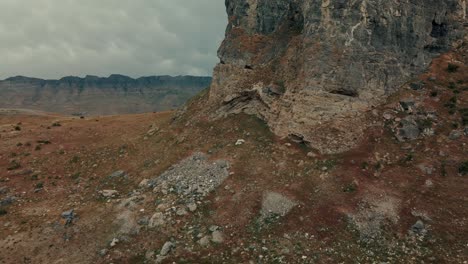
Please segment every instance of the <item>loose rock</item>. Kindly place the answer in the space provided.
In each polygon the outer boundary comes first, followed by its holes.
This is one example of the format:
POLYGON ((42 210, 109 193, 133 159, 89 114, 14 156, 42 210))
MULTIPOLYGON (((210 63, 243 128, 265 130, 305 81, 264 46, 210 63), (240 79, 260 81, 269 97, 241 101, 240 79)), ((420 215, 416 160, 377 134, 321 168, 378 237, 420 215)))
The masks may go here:
POLYGON ((109 175, 108 178, 112 179, 123 178, 128 178, 128 176, 125 171, 121 170, 117 171, 109 175))
POLYGON ((166 242, 163 246, 160 252, 161 257, 162 256, 165 256, 169 254, 170 252, 175 246, 172 242, 166 242))
POLYGON ((151 229, 152 228, 164 225, 165 223, 165 218, 163 213, 159 212, 158 212, 154 214, 149 221, 148 225, 151 229))
POLYGON ((213 232, 212 235, 211 241, 215 243, 220 243, 224 242, 223 233, 218 230, 217 230, 213 232))
POLYGON ((73 209, 66 211, 61 214, 61 217, 65 219, 66 221, 65 225, 69 225, 72 224, 73 221, 75 217, 74 209, 73 209))
POLYGON ((105 198, 116 198, 118 195, 118 191, 114 190, 104 190, 100 191, 100 194, 105 198))

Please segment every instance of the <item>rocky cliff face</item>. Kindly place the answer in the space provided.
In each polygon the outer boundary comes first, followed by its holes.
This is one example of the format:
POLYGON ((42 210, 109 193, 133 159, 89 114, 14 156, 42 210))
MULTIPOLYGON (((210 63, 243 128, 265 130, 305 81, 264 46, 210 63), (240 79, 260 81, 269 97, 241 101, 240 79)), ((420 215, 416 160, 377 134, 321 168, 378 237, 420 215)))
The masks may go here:
POLYGON ((352 1, 342 0, 226 0, 229 23, 224 41, 219 51, 220 63, 216 66, 210 93, 210 102, 219 115, 243 112, 255 114, 266 120, 273 131, 280 136, 288 136, 308 144, 324 153, 340 152, 350 148, 360 137, 365 127, 361 121, 363 114, 382 101, 414 76, 424 71, 434 57, 452 48, 466 33, 466 0, 356 0, 352 1))
POLYGON ((94 76, 88 76, 84 78, 74 77, 66 77, 59 80, 46 80, 19 76, 0 81, 0 108, 23 108, 68 114, 100 115, 137 113, 168 110, 178 107, 201 90, 209 86, 212 78, 208 77, 178 76, 179 77, 162 76, 143 77, 136 79, 121 75, 112 75, 106 79, 94 76))

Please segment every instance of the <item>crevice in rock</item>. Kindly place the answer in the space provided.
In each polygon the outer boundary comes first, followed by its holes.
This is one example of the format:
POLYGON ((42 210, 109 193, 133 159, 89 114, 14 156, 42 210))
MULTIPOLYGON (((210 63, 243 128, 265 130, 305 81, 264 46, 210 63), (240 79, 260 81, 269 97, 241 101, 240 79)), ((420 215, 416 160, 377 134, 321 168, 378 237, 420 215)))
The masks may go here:
POLYGON ((444 37, 448 35, 448 26, 447 24, 443 22, 439 24, 434 19, 432 22, 432 30, 430 36, 436 38, 440 38, 444 37))
POLYGON ((300 134, 296 134, 292 133, 294 134, 289 134, 289 136, 288 136, 290 140, 298 144, 303 144, 301 145, 309 146, 310 144, 310 142, 306 140, 304 136, 300 134))
POLYGON ((338 89, 330 91, 331 94, 335 94, 342 95, 350 97, 358 97, 359 95, 356 91, 348 89, 338 89))
POLYGON ((259 103, 268 109, 271 107, 265 102, 263 100, 257 90, 248 90, 250 91, 245 91, 237 95, 224 100, 224 105, 221 111, 227 113, 238 112, 248 108, 254 108, 255 110, 255 105, 259 103))

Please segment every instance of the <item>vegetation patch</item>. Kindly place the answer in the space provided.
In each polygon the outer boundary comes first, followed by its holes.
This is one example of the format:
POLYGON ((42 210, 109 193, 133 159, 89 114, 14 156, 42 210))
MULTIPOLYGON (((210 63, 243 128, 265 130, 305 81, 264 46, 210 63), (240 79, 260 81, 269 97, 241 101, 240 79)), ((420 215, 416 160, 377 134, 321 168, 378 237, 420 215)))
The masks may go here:
POLYGON ((459 66, 455 64, 449 63, 447 67, 447 72, 452 73, 458 72, 457 71, 459 68, 459 66))
POLYGON ((460 165, 458 170, 460 174, 464 176, 468 174, 468 161, 463 162, 461 165, 460 165))
POLYGON ((21 164, 15 160, 11 162, 9 167, 6 169, 10 171, 15 170, 21 168, 21 164))
POLYGON ((357 191, 357 187, 356 183, 353 182, 347 185, 343 188, 343 192, 348 193, 353 193, 357 191))

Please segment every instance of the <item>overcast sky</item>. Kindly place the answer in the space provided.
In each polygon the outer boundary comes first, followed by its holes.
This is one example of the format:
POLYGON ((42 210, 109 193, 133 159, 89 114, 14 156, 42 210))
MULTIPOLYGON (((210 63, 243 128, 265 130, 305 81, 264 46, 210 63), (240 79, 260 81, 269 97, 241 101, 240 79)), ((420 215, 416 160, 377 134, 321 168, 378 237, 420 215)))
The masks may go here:
POLYGON ((0 79, 20 75, 43 78, 58 78, 70 75, 80 76, 91 75, 107 76, 114 73, 123 74, 135 77, 151 75, 211 75, 213 66, 218 62, 216 51, 223 38, 227 20, 223 0, 0 0, 0 79))

